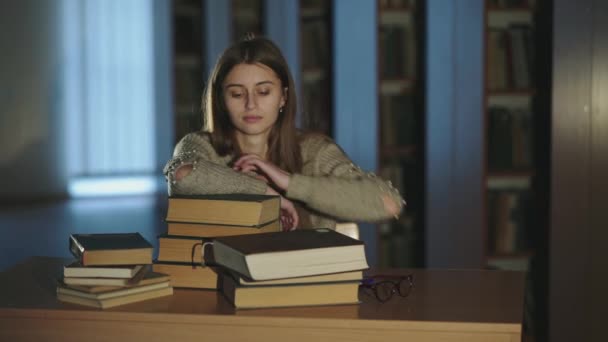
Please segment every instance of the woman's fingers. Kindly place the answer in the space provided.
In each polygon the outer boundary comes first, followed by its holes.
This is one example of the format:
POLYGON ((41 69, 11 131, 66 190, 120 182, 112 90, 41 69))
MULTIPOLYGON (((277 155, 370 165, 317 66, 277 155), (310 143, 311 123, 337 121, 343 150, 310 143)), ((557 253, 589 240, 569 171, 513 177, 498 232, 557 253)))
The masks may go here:
POLYGON ((240 172, 255 172, 259 174, 263 174, 279 188, 286 191, 288 187, 290 178, 290 174, 270 162, 263 160, 258 155, 249 154, 241 157, 233 164, 233 169, 240 172))
POLYGON ((284 231, 288 231, 295 230, 298 224, 299 220, 298 214, 293 203, 287 199, 281 196, 281 220, 282 226, 284 231))
POLYGON ((235 169, 239 169, 241 168, 243 164, 247 163, 248 161, 255 160, 261 161, 261 158, 258 156, 254 154, 246 154, 238 158, 236 162, 234 162, 233 166, 235 169))
POLYGON ((298 214, 292 202, 288 200, 284 200, 286 201, 285 209, 289 215, 290 229, 291 230, 295 229, 297 227, 299 220, 298 214))

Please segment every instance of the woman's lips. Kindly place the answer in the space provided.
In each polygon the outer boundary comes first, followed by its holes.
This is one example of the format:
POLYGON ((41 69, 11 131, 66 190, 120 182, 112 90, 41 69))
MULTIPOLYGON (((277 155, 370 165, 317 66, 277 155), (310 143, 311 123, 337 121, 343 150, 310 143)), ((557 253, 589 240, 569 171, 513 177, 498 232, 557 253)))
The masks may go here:
POLYGON ((246 123, 255 123, 261 120, 262 120, 262 116, 248 115, 250 116, 244 116, 243 119, 246 123))

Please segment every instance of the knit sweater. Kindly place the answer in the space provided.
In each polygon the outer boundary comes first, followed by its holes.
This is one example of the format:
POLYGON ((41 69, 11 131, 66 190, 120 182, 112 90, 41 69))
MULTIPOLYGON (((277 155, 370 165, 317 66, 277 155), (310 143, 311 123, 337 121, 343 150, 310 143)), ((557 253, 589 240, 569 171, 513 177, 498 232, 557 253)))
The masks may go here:
MULTIPOLYGON (((372 173, 366 173, 352 163, 340 147, 327 137, 316 135, 306 135, 300 142, 303 165, 301 172, 291 174, 285 197, 302 206, 307 213, 310 225, 315 228, 334 228, 337 221, 361 221, 372 222, 390 218, 390 214, 386 211, 382 197, 387 194, 401 208, 404 202, 399 193, 390 183, 383 180, 372 173)), ((187 135, 176 145, 173 156, 163 169, 168 182, 169 195, 183 195, 233 193, 264 194, 268 185, 261 180, 233 170, 230 166, 235 157, 231 155, 221 156, 217 154, 205 133, 195 132, 187 135), (184 164, 191 164, 195 167, 188 175, 179 181, 175 181, 175 169, 184 164)))

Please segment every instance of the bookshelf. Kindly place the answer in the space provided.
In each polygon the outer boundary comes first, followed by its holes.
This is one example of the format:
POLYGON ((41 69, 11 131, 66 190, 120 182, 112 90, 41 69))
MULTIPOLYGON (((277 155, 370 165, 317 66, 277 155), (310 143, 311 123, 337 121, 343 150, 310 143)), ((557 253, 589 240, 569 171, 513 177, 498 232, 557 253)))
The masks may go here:
POLYGON ((236 41, 242 38, 245 34, 250 33, 257 35, 261 35, 263 32, 263 0, 232 0, 231 4, 232 6, 231 16, 232 24, 232 40, 236 41))
POLYGON ((424 179, 423 138, 423 95, 420 79, 422 44, 422 2, 413 0, 379 0, 377 4, 378 8, 378 90, 379 116, 378 120, 379 172, 382 177, 391 181, 392 185, 398 189, 409 202, 400 219, 378 224, 378 265, 388 267, 408 267, 423 266, 424 204, 424 179))
POLYGON ((301 92, 301 99, 302 115, 301 126, 304 130, 320 132, 329 136, 333 136, 332 103, 332 81, 331 76, 332 72, 331 59, 332 34, 331 19, 331 2, 320 0, 300 0, 300 28, 301 92))
POLYGON ((544 127, 538 127, 536 117, 539 107, 535 105, 537 77, 537 63, 535 39, 535 10, 534 1, 528 0, 507 1, 501 0, 487 0, 485 11, 485 94, 484 102, 486 137, 485 193, 486 202, 484 263, 486 267, 503 269, 526 270, 534 250, 533 238, 534 228, 535 202, 540 200, 533 181, 537 174, 535 148, 538 132, 544 127))
POLYGON ((179 141, 184 135, 201 127, 200 100, 203 87, 203 76, 204 60, 203 56, 202 7, 202 0, 173 0, 172 9, 173 71, 173 88, 174 100, 173 104, 174 112, 175 142, 179 141))

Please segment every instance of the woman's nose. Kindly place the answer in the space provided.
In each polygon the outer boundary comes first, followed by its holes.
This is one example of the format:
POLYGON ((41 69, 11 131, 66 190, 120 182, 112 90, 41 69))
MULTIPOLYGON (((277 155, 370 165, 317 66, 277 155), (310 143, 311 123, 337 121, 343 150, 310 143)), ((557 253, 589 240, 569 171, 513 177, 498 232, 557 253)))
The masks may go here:
POLYGON ((257 104, 257 100, 254 95, 248 95, 246 99, 246 101, 245 105, 247 110, 250 110, 256 108, 257 104))

